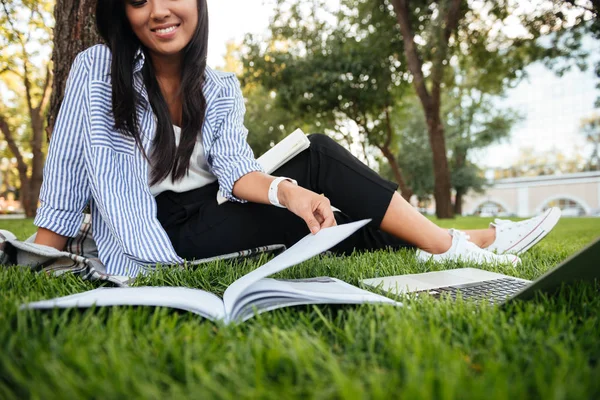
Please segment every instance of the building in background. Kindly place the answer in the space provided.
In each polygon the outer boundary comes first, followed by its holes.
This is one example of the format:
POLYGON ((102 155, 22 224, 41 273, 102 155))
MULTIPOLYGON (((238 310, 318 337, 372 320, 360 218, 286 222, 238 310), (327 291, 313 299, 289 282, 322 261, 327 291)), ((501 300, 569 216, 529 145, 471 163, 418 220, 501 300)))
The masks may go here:
POLYGON ((576 173, 530 177, 501 179, 492 182, 490 187, 483 194, 471 193, 464 198, 463 208, 465 215, 496 216, 509 216, 528 217, 539 214, 549 207, 559 206, 563 211, 563 216, 600 216, 600 171, 589 171, 576 173))

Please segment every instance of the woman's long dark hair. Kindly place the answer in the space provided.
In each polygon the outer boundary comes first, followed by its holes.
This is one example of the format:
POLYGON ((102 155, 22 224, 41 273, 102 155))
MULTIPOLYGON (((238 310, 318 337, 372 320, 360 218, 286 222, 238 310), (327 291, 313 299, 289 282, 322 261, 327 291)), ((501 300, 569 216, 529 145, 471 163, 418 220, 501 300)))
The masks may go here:
POLYGON ((112 82, 112 106, 116 129, 133 137, 143 154, 151 163, 150 185, 154 185, 171 175, 174 182, 186 176, 189 167, 190 159, 198 136, 204 123, 206 108, 206 100, 203 93, 204 77, 206 66, 208 43, 208 16, 206 0, 197 0, 198 8, 198 24, 192 39, 184 49, 183 69, 181 79, 182 105, 182 131, 178 148, 175 141, 173 128, 168 106, 161 92, 149 54, 132 30, 125 14, 125 0, 98 0, 96 11, 96 23, 99 33, 111 50, 112 54, 111 78, 112 82), (143 69, 143 75, 151 106, 158 120, 157 127, 150 158, 146 154, 142 145, 141 134, 136 111, 139 100, 134 89, 133 78, 134 58, 140 47, 145 53, 145 63, 143 69))

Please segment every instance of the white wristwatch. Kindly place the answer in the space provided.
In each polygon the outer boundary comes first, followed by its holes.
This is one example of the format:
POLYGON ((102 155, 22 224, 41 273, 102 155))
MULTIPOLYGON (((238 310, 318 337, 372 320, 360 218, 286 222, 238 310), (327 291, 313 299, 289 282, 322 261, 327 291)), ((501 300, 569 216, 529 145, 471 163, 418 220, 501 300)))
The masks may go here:
POLYGON ((278 177, 272 181, 269 187, 268 198, 271 204, 278 207, 283 208, 287 208, 279 202, 278 195, 278 187, 281 182, 285 180, 289 181, 295 185, 297 185, 297 181, 290 178, 284 177, 278 177))

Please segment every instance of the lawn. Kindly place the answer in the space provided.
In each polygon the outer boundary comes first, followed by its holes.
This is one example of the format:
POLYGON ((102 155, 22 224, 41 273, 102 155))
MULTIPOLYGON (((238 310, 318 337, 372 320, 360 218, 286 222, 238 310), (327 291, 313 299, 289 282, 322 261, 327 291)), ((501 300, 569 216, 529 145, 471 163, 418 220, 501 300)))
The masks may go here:
MULTIPOLYGON (((236 327, 210 323, 190 313, 143 307, 128 307, 84 310, 17 311, 19 303, 76 293, 98 286, 72 277, 52 278, 14 268, 0 268, 0 399, 23 398, 216 398, 231 399, 254 398, 416 398, 581 399, 600 398, 600 298, 597 285, 583 285, 563 292, 559 297, 512 305, 505 310, 468 301, 405 300, 406 307, 370 306, 346 307, 311 306, 268 312, 236 327)), ((454 265, 419 265, 410 251, 394 252, 383 251, 344 257, 316 257, 279 275, 288 278, 331 276, 356 284, 362 278, 458 267, 454 265)), ((528 279, 537 277, 600 234, 600 219, 564 219, 544 241, 524 255, 520 267, 487 267, 491 270, 528 279)), ((228 284, 257 266, 255 262, 230 263, 218 262, 191 271, 160 270, 140 280, 139 285, 184 285, 222 293, 228 284)), ((0 221, 0 228, 12 230, 22 239, 34 231, 30 221, 0 221)), ((485 226, 489 219, 462 218, 442 224, 466 229, 485 226)))

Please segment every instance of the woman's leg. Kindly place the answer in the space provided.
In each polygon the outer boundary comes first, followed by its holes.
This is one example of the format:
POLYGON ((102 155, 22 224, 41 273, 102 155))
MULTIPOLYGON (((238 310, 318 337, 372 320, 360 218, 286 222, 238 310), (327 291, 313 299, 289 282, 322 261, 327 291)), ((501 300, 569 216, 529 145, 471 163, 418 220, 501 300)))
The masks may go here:
POLYGON ((496 237, 496 229, 493 227, 489 227, 489 228, 477 230, 465 230, 464 232, 470 237, 470 241, 476 244, 480 247, 484 249, 488 247, 495 241, 496 237))
MULTIPOLYGON (((386 210, 381 219, 374 220, 374 225, 395 237, 433 254, 445 253, 451 246, 452 238, 447 229, 441 228, 421 214, 396 192, 397 185, 387 181, 358 160, 350 153, 336 142, 325 135, 316 134, 308 136, 311 142, 311 166, 324 170, 314 174, 316 181, 311 189, 324 194, 331 200, 332 204, 356 219, 364 218, 363 211, 386 210), (382 199, 388 206, 383 206, 379 200, 375 205, 373 197, 382 199), (327 175, 326 179, 319 180, 319 175, 327 175)), ((495 239, 495 229, 491 227, 486 229, 467 231, 471 241, 481 247, 488 247, 495 239)))
POLYGON ((447 229, 441 228, 425 217, 421 214, 403 198, 398 193, 394 193, 388 209, 382 221, 381 226, 382 230, 407 241, 419 248, 433 254, 437 254, 445 252, 451 247, 452 242, 452 238, 447 229))
MULTIPOLYGON (((400 195, 395 194, 392 199, 390 206, 382 221, 381 229, 394 235, 400 238, 404 238, 412 243, 416 246, 430 253, 435 254, 445 252, 450 247, 452 239, 447 230, 439 227, 421 214, 404 199, 400 195), (408 227, 412 226, 419 227, 418 231, 414 231, 408 227)), ((494 227, 478 230, 469 230, 464 232, 470 237, 470 241, 482 248, 486 248, 492 244, 496 237, 496 231, 494 227)))

